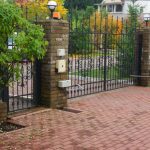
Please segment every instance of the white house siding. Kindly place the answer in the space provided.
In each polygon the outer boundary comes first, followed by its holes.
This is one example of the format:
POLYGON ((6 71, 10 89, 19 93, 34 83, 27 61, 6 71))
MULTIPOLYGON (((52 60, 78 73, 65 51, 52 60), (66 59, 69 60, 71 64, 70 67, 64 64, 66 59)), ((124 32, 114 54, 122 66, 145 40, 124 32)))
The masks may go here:
MULTIPOLYGON (((110 12, 112 15, 116 17, 116 16, 123 17, 127 17, 128 13, 128 5, 132 4, 131 0, 103 0, 101 4, 95 4, 97 5, 99 10, 100 10, 100 7, 105 5, 107 6, 111 4, 115 4, 113 5, 119 4, 119 3, 123 5, 123 9, 122 12, 110 12)), ((150 0, 139 0, 135 2, 135 5, 140 5, 138 6, 143 7, 143 12, 141 16, 143 17, 145 17, 143 16, 150 17, 150 0)))

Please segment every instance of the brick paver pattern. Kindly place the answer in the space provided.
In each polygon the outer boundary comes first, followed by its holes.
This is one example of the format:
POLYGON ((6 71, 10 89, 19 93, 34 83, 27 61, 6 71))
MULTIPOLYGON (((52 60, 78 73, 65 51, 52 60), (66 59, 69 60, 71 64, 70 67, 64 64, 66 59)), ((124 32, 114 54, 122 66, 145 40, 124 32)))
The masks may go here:
POLYGON ((65 111, 48 109, 44 109, 36 112, 30 113, 12 118, 14 122, 27 126, 25 128, 11 132, 7 133, 0 133, 0 150, 5 150, 10 149, 15 150, 150 150, 150 88, 140 87, 128 87, 112 91, 81 97, 74 99, 69 100, 69 107, 75 109, 83 111, 79 113, 74 113, 65 111))

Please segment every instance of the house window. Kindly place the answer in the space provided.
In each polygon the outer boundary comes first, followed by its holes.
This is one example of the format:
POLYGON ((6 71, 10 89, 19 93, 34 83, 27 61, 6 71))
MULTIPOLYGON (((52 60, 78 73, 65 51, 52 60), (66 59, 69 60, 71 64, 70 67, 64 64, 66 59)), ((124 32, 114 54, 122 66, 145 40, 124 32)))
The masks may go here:
POLYGON ((116 4, 116 12, 122 12, 122 5, 118 4, 117 6, 116 4))
POLYGON ((12 38, 8 38, 8 44, 7 42, 8 46, 8 49, 13 49, 13 43, 14 43, 12 38))
POLYGON ((108 7, 108 12, 114 12, 114 5, 108 5, 108 6, 107 9, 108 7))
POLYGON ((106 10, 106 6, 102 6, 102 9, 105 10, 106 10))

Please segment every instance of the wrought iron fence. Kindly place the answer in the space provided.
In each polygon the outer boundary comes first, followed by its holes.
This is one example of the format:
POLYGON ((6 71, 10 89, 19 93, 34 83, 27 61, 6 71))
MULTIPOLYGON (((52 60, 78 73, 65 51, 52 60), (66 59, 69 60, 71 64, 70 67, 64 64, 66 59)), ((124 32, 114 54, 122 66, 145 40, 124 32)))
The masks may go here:
POLYGON ((133 79, 130 75, 134 72, 135 59, 136 55, 134 50, 135 48, 135 35, 137 27, 138 27, 136 15, 126 19, 115 17, 103 11, 99 12, 95 10, 88 12, 81 10, 71 8, 69 17, 70 27, 69 52, 69 57, 68 61, 69 65, 69 78, 72 82, 71 88, 68 88, 68 97, 71 98, 76 97, 98 92, 111 90, 131 85, 133 84, 133 79))
MULTIPOLYGON (((133 84, 133 78, 129 75, 133 74, 135 62, 135 59, 137 56, 134 50, 135 48, 135 36, 137 25, 137 21, 135 17, 132 17, 133 20, 116 17, 111 16, 104 11, 98 12, 94 9, 89 8, 88 10, 84 10, 76 8, 72 8, 70 5, 68 14, 69 20, 70 33, 69 40, 69 47, 68 70, 69 78, 72 82, 72 84, 68 91, 69 92, 68 97, 71 98, 98 92, 110 90, 127 86, 133 84)), ((14 75, 13 80, 11 85, 6 93, 10 93, 6 96, 9 101, 9 111, 14 111, 20 109, 29 108, 36 105, 35 97, 37 94, 39 89, 36 89, 35 86, 37 79, 35 76, 39 76, 36 72, 35 65, 31 61, 24 60, 20 62, 21 72, 21 76, 19 80, 16 80, 14 75)), ((23 12, 23 16, 30 21, 35 22, 42 19, 46 20, 45 19, 47 15, 43 15, 36 12, 32 12, 26 7, 22 7, 23 12)), ((13 50, 13 39, 8 39, 8 48, 13 50)), ((136 62, 139 60, 137 58, 136 62)))
MULTIPOLYGON (((50 13, 48 9, 44 9, 46 10, 44 11, 41 10, 43 9, 35 10, 31 8, 33 7, 24 6, 20 6, 22 11, 23 12, 22 17, 26 18, 28 21, 35 23, 40 20, 44 20, 49 19, 50 13)), ((46 8, 46 6, 44 7, 46 8)))

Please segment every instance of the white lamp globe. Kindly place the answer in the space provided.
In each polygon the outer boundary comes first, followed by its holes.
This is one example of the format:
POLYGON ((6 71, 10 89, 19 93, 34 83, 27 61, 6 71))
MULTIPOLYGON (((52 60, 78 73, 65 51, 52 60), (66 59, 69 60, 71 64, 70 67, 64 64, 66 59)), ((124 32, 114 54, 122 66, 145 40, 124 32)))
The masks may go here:
POLYGON ((50 10, 54 10, 57 6, 57 3, 54 1, 49 1, 48 3, 48 7, 50 10))

